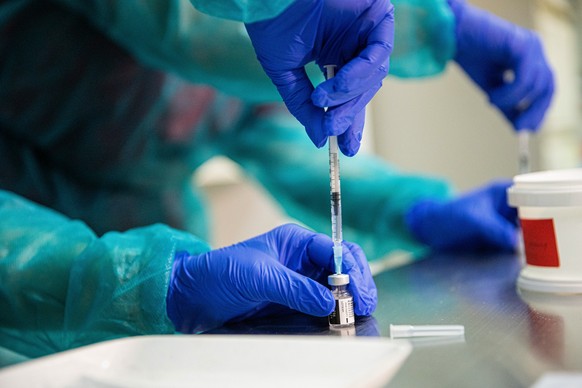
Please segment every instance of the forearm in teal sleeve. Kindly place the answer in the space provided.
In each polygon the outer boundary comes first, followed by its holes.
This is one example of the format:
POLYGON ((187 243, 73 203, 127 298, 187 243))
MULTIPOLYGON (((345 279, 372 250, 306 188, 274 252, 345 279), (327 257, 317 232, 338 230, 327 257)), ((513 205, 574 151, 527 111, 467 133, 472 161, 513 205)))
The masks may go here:
POLYGON ((222 0, 218 1, 214 0, 190 0, 193 5, 202 12, 218 17, 230 19, 249 23, 275 17, 291 4, 296 0, 271 0, 267 1, 263 0, 222 0))
MULTIPOLYGON (((70 11, 83 15, 98 29, 122 47, 127 50, 141 62, 152 67, 177 74, 193 83, 210 85, 226 93, 251 102, 280 101, 280 97, 276 89, 261 67, 243 24, 239 22, 215 17, 197 11, 188 0, 169 0, 165 1, 149 0, 130 0, 116 1, 94 0, 79 1, 73 0, 55 0, 70 11)), ((216 7, 226 3, 222 1, 207 1, 209 7, 216 7)), ((259 7, 246 11, 252 13, 257 11, 259 7)))
POLYGON ((455 25, 454 15, 445 0, 393 0, 395 11, 395 44, 391 57, 390 70, 389 74, 403 78, 413 78, 434 76, 443 72, 448 62, 454 57, 456 45, 454 29, 455 25))
MULTIPOLYGON (((212 85, 222 91, 250 102, 280 101, 280 96, 256 59, 256 55, 244 26, 240 21, 251 21, 275 16, 293 1, 287 0, 265 2, 261 0, 251 1, 221 1, 193 0, 194 7, 188 0, 149 1, 139 0, 110 1, 98 0, 76 1, 72 0, 53 0, 69 9, 82 15, 101 31, 131 53, 140 61, 155 68, 175 73, 192 82, 212 85)), ((407 78, 430 76, 440 74, 454 54, 455 49, 454 26, 454 17, 445 0, 394 0, 395 10, 395 46, 391 56, 390 74, 398 77, 407 78)), ((323 80, 316 66, 308 66, 309 78, 323 80)))
MULTIPOLYGON (((109 339, 135 335, 173 333, 174 329, 166 314, 165 301, 171 268, 176 250, 186 250, 194 254, 209 250, 206 244, 190 235, 162 225, 157 225, 131 230, 123 233, 111 232, 99 238, 82 222, 70 220, 60 214, 5 191, 0 191, 0 336, 0 348, 24 357, 32 358, 109 339)), ((11 360, 1 360, 5 364, 11 360)))
MULTIPOLYGON (((265 114, 232 138, 228 155, 243 166, 249 173, 263 184, 290 215, 320 232, 327 234, 331 233, 330 213, 328 148, 316 149, 309 141, 302 128, 286 111, 274 109, 270 115, 265 114)), ((449 185, 442 180, 399 172, 380 160, 371 156, 359 155, 353 158, 341 158, 341 183, 344 239, 361 244, 369 260, 379 258, 394 250, 418 251, 424 247, 409 233, 404 223, 404 215, 411 205, 422 198, 443 198, 451 195, 449 185)))

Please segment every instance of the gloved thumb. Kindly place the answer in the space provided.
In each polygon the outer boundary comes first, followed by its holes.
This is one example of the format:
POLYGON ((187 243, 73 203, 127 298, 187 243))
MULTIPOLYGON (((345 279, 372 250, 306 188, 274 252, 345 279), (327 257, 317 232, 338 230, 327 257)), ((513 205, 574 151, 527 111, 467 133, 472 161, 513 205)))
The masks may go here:
POLYGON ((300 312, 315 316, 328 316, 333 311, 335 303, 330 290, 310 278, 301 275, 289 269, 282 265, 272 265, 264 268, 263 276, 255 284, 258 300, 265 300, 283 305, 300 312))
POLYGON ((319 148, 323 147, 327 140, 327 134, 324 127, 324 112, 323 108, 317 107, 312 103, 311 96, 314 89, 312 84, 305 70, 303 68, 286 71, 266 71, 276 86, 286 105, 289 110, 300 122, 305 128, 308 136, 315 146, 319 148))
POLYGON ((492 249, 499 250, 513 250, 517 243, 515 225, 501 214, 489 203, 491 199, 489 195, 491 190, 480 192, 449 202, 442 203, 431 200, 421 200, 408 211, 405 217, 405 221, 411 233, 421 241, 434 249, 443 251, 454 250, 461 251, 488 250, 492 249))
POLYGON ((482 230, 481 237, 481 243, 483 246, 490 247, 504 251, 511 251, 515 249, 517 244, 517 235, 518 233, 514 225, 509 221, 500 215, 496 215, 487 221, 480 225, 482 230))

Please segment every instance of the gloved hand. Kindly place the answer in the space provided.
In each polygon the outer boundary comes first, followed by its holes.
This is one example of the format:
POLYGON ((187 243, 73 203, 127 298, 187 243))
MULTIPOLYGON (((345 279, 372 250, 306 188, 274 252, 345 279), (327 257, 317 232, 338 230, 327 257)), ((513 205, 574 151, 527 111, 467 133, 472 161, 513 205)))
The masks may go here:
POLYGON ((440 251, 477 251, 481 250, 490 251, 508 251, 516 249, 517 239, 517 211, 507 205, 507 197, 506 190, 511 185, 511 181, 498 181, 447 202, 438 202, 431 200, 422 200, 411 207, 405 216, 405 221, 408 228, 415 237, 435 250, 440 251))
POLYGON ((307 134, 317 147, 323 147, 329 135, 339 135, 338 146, 344 154, 350 156, 355 155, 359 149, 365 117, 365 107, 380 87, 389 70, 389 57, 392 51, 394 30, 393 7, 389 0, 297 0, 282 13, 273 19, 247 24, 246 27, 259 60, 267 74, 276 86, 291 113, 306 127, 307 134), (319 85, 315 91, 304 69, 305 64, 315 60, 322 70, 324 65, 337 65, 336 77, 319 85), (330 107, 326 114, 322 107, 330 107))
POLYGON ((455 60, 469 76, 488 96, 491 103, 500 109, 516 130, 525 129, 538 130, 554 93, 554 81, 552 72, 545 57, 540 39, 534 32, 510 23, 484 11, 470 5, 463 0, 448 0, 456 19, 456 33, 457 47, 455 60))
MULTIPOLYGON (((327 287, 327 277, 333 270, 332 240, 325 235, 312 232, 293 224, 286 224, 262 235, 231 246, 194 256, 184 252, 176 254, 167 297, 167 313, 178 331, 189 333, 209 330, 234 319, 241 320, 259 314, 273 304, 279 304, 304 313, 319 316, 329 315, 333 311, 335 303, 331 292, 327 287)), ((365 256, 360 247, 352 243, 344 243, 343 270, 350 275, 350 288, 354 297, 354 310, 356 315, 369 315, 374 311, 377 301, 377 291, 365 256)))

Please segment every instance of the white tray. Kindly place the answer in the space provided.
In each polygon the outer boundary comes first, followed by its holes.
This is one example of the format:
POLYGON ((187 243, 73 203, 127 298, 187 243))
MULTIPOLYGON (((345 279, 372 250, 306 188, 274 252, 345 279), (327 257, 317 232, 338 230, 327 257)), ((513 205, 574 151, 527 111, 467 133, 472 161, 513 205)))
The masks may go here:
POLYGON ((300 387, 373 387, 385 385, 397 371, 412 350, 409 342, 376 337, 273 336, 243 335, 169 335, 132 337, 100 343, 64 352, 5 368, 0 370, 0 387, 133 387, 300 387))

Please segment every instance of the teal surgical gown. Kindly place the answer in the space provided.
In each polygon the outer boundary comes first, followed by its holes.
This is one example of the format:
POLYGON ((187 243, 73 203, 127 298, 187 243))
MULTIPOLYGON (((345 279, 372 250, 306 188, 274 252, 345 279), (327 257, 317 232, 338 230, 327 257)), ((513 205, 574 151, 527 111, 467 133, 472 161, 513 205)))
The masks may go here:
MULTIPOLYGON (((173 333, 174 329, 166 315, 165 296, 175 251, 184 249, 194 254, 209 250, 204 197, 191 182, 192 173, 212 156, 223 155, 240 164, 249 176, 264 185, 291 216, 318 231, 329 232, 329 191, 327 151, 314 148, 299 124, 289 113, 258 63, 241 22, 277 15, 290 1, 192 1, 205 15, 183 0, 66 1, 0 0, 0 365, 5 365, 108 339, 134 335, 173 333)), ((443 198, 450 195, 449 185, 442 180, 406 174, 371 156, 359 155, 342 163, 342 186, 344 201, 344 238, 360 243, 371 261, 399 248, 414 252, 423 248, 407 233, 401 215, 419 198, 443 198)), ((437 74, 453 55, 453 21, 444 0, 393 1, 409 25, 397 29, 396 49, 392 62, 393 74, 409 77, 437 74)), ((313 80, 322 79, 318 69, 312 69, 313 80)))

